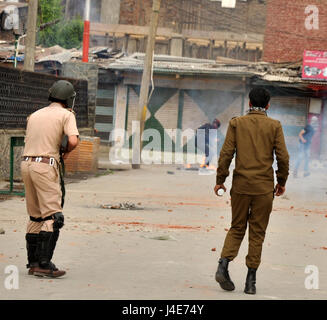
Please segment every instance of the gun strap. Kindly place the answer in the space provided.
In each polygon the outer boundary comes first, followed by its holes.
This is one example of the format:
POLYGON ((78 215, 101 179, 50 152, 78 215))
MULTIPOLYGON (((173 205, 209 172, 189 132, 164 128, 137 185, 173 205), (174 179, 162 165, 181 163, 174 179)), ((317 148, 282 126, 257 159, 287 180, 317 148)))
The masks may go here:
POLYGON ((65 181, 64 183, 65 167, 64 160, 61 152, 60 154, 60 164, 59 168, 60 182, 62 194, 61 206, 63 209, 65 198, 65 181))

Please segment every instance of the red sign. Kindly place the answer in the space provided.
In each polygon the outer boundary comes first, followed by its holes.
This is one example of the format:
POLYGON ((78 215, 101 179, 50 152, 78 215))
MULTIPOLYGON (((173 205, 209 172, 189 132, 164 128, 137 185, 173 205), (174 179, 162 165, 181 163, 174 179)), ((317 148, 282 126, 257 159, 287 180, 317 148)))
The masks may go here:
POLYGON ((325 51, 310 51, 304 50, 303 62, 302 75, 302 79, 312 79, 316 80, 327 81, 327 52, 325 51))

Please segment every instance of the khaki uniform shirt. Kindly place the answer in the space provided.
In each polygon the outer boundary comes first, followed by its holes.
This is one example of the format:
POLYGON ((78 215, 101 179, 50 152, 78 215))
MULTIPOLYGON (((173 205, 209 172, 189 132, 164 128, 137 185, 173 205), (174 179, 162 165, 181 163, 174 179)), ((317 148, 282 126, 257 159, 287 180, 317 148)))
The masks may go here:
POLYGON ((217 172, 217 178, 216 183, 219 185, 223 184, 229 174, 229 167, 236 151, 236 157, 232 188, 235 193, 253 195, 266 194, 274 191, 274 174, 272 166, 274 159, 274 152, 276 156, 278 168, 276 172, 277 180, 281 186, 285 186, 289 172, 289 155, 286 146, 282 127, 280 122, 268 117, 265 112, 255 111, 250 111, 247 115, 235 118, 230 121, 224 144, 220 153, 217 172))
POLYGON ((77 130, 75 115, 58 103, 53 103, 46 107, 45 107, 31 114, 28 119, 25 141, 25 146, 23 154, 25 156, 35 156, 54 157, 59 163, 59 151, 61 144, 64 135, 70 136, 75 135, 79 135, 78 128, 77 130))

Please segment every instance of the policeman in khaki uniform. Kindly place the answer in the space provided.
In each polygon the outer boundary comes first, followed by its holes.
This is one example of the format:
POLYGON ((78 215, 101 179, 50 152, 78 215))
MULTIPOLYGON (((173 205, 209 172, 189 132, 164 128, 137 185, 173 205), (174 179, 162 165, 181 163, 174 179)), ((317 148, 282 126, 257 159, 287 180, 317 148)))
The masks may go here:
POLYGON ((232 119, 229 124, 224 144, 221 151, 218 165, 216 183, 214 190, 217 195, 220 188, 226 191, 224 184, 225 180, 229 174, 229 166, 236 152, 235 168, 233 175, 231 194, 232 218, 231 227, 227 234, 216 274, 216 280, 224 290, 231 291, 235 289, 234 284, 230 278, 228 271, 228 263, 236 257, 249 223, 249 241, 248 254, 246 258, 246 263, 248 270, 244 292, 250 294, 256 294, 256 271, 261 261, 261 253, 269 218, 272 208, 274 195, 281 196, 285 191, 285 186, 289 172, 289 155, 285 143, 282 126, 279 121, 267 117, 266 111, 269 107, 270 95, 264 88, 255 88, 249 93, 250 103, 250 109, 246 115, 232 119), (277 184, 274 188, 274 174, 272 166, 275 153, 278 167, 276 172, 277 184))
POLYGON ((64 80, 59 80, 49 89, 49 97, 50 105, 35 112, 28 117, 23 158, 21 164, 21 170, 25 188, 27 209, 30 219, 28 223, 26 236, 29 274, 38 276, 57 277, 64 275, 65 271, 59 270, 51 261, 59 234, 59 230, 65 224, 61 206, 62 194, 60 186, 59 165, 60 157, 59 152, 64 135, 68 135, 68 144, 64 157, 77 146, 79 134, 73 109, 76 95, 73 85, 69 82, 64 80))

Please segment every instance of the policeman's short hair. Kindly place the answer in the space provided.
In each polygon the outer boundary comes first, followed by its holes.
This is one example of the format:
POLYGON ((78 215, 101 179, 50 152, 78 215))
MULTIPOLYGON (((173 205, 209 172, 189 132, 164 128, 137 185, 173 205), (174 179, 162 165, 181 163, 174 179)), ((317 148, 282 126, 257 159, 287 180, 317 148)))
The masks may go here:
POLYGON ((255 88, 250 91, 249 96, 250 101, 253 107, 264 108, 268 105, 271 97, 270 98, 270 94, 266 89, 258 87, 259 88, 255 88))
POLYGON ((216 118, 216 119, 213 120, 213 124, 216 123, 218 128, 222 125, 221 124, 220 120, 216 118))
POLYGON ((49 96, 48 100, 51 102, 56 102, 61 103, 65 105, 66 105, 66 101, 55 98, 51 96, 49 96))

